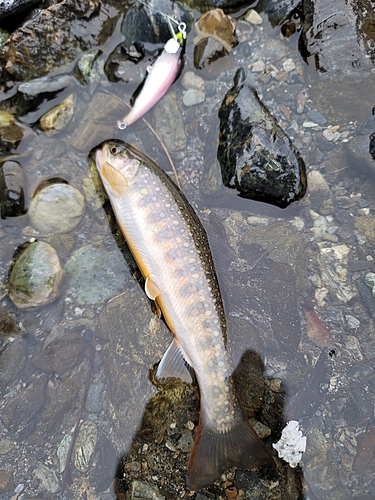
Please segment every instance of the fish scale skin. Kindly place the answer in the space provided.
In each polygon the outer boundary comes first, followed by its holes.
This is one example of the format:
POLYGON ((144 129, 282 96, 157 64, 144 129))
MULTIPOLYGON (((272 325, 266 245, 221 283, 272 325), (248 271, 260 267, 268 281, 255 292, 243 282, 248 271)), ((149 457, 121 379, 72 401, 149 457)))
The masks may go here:
MULTIPOLYGON (((110 196, 113 209, 121 229, 144 276, 151 278, 161 292, 161 296, 156 299, 172 332, 175 336, 187 360, 195 370, 201 393, 202 418, 205 424, 220 432, 225 432, 234 425, 240 410, 234 393, 231 376, 233 371, 231 359, 226 349, 226 323, 219 289, 205 232, 199 221, 184 198, 167 176, 152 164, 147 164, 140 154, 137 158, 140 162, 137 174, 129 183, 128 190, 121 198, 110 196)), ((107 161, 120 170, 121 164, 118 155, 114 157, 108 152, 107 161)), ((133 155, 125 150, 123 162, 133 155)))

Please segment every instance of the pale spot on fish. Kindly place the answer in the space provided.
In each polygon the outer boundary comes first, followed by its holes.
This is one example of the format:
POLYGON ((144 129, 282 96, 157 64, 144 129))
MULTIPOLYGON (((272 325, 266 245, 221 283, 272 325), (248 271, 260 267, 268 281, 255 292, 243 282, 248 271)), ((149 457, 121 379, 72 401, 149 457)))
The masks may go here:
POLYGON ((169 208, 171 206, 170 203, 166 203, 165 206, 167 208, 169 208))
POLYGON ((182 245, 185 247, 189 247, 189 243, 187 242, 186 242, 182 245))
POLYGON ((179 225, 179 221, 177 220, 173 220, 172 224, 175 225, 179 225))
POLYGON ((196 279, 199 277, 199 274, 195 273, 191 275, 193 276, 192 277, 196 279))
POLYGON ((194 258, 190 258, 188 262, 191 263, 193 263, 197 260, 194 258))

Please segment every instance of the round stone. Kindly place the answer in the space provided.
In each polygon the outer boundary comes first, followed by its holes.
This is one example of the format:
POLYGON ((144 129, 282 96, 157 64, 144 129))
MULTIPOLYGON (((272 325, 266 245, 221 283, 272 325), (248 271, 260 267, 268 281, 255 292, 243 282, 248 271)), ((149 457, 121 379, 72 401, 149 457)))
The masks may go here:
POLYGON ((47 304, 55 300, 59 295, 61 291, 61 284, 64 274, 59 258, 55 249, 47 243, 40 241, 31 244, 20 254, 12 268, 9 280, 9 291, 10 297, 17 307, 22 308, 36 307, 47 304))
POLYGON ((85 201, 83 196, 79 190, 67 184, 60 183, 56 183, 47 186, 38 192, 31 201, 28 213, 32 225, 39 231, 45 233, 65 233, 70 231, 78 225, 83 215, 85 206, 85 201))

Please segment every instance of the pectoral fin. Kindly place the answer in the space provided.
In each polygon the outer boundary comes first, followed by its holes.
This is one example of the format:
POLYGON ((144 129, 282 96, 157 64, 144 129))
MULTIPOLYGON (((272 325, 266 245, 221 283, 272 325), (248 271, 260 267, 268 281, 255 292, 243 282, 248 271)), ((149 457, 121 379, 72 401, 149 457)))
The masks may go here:
POLYGON ((127 178, 123 175, 124 174, 107 162, 102 165, 101 170, 103 176, 111 186, 112 191, 115 196, 119 198, 123 194, 125 194, 128 188, 128 183, 127 178))
POLYGON ((145 290, 146 294, 151 300, 155 300, 161 293, 161 292, 157 285, 153 282, 151 278, 147 277, 145 283, 145 290))
POLYGON ((173 340, 164 355, 158 367, 156 374, 156 378, 165 378, 174 377, 179 378, 186 382, 191 383, 192 379, 188 366, 189 366, 187 362, 184 358, 178 343, 176 340, 173 340))

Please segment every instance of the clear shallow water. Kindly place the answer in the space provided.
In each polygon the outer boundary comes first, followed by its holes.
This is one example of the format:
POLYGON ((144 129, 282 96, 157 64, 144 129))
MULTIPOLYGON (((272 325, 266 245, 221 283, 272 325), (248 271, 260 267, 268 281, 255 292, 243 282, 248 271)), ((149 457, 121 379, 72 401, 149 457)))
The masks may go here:
MULTIPOLYGON (((312 79, 297 49, 298 35, 284 41, 265 19, 246 41, 241 42, 228 57, 214 64, 226 70, 210 80, 203 73, 206 101, 190 109, 182 104, 182 77, 173 86, 187 147, 172 155, 182 188, 210 234, 216 234, 236 251, 227 271, 227 259, 217 259, 217 269, 227 310, 230 341, 238 358, 250 351, 244 358, 245 372, 256 372, 238 381, 246 409, 271 429, 271 442, 278 440, 284 417, 299 419, 309 439, 301 470, 283 469, 284 480, 274 491, 263 477, 263 490, 255 477, 237 475, 234 484, 245 498, 296 498, 304 492, 307 498, 370 498, 374 491, 372 475, 374 341, 370 305, 358 286, 372 269, 373 244, 370 228, 374 203, 372 174, 356 166, 343 147, 354 134, 358 123, 320 108, 310 86, 312 79), (236 193, 221 186, 217 161, 218 111, 238 67, 253 65, 260 61, 268 65, 252 74, 263 100, 300 151, 309 172, 319 172, 327 183, 311 189, 305 199, 284 210, 237 197, 236 193), (316 316, 309 314, 306 302, 313 299, 317 314, 334 339, 335 356, 329 356, 331 341, 316 316), (308 112, 316 109, 327 117, 326 125, 312 127, 308 112), (325 140, 323 133, 329 127, 340 134, 334 142, 325 140), (267 383, 260 378, 264 367, 267 383)), ((27 311, 18 310, 6 296, 2 301, 4 323, 10 322, 10 334, 3 335, 2 370, 4 386, 1 408, 1 469, 13 472, 14 487, 27 499, 38 493, 59 498, 114 498, 111 485, 120 457, 124 456, 118 489, 125 489, 135 478, 156 486, 165 498, 190 498, 184 482, 191 438, 194 434, 200 412, 196 387, 169 383, 162 388, 153 385, 152 367, 159 361, 171 339, 166 327, 155 315, 138 282, 140 277, 111 216, 98 205, 87 160, 91 148, 114 135, 116 122, 127 111, 117 98, 129 100, 131 93, 123 83, 109 83, 101 68, 121 39, 118 26, 94 64, 93 77, 88 86, 75 85, 21 118, 26 134, 17 151, 26 179, 28 205, 40 181, 61 177, 80 190, 86 198, 85 213, 70 242, 54 242, 67 275, 59 300, 47 306, 27 311), (28 125, 73 93, 76 101, 72 120, 63 131, 53 135, 28 125), (64 472, 68 442, 78 421, 82 422, 68 473, 64 472)), ((4 281, 15 249, 32 238, 47 239, 33 230, 27 216, 2 220, 0 260, 4 281)), ((156 138, 142 122, 116 136, 135 145, 168 172, 172 169, 156 138)), ((145 117, 161 134, 175 125, 156 121, 166 113, 160 103, 145 117)), ((193 71, 193 33, 188 36, 184 72, 193 71)), ((229 490, 214 486, 206 494, 208 498, 227 498, 229 490)), ((354 84, 343 103, 343 109, 356 90, 354 84)), ((371 102, 367 113, 355 118, 366 120, 371 113, 371 102)))

